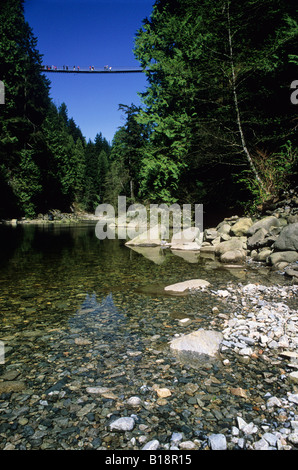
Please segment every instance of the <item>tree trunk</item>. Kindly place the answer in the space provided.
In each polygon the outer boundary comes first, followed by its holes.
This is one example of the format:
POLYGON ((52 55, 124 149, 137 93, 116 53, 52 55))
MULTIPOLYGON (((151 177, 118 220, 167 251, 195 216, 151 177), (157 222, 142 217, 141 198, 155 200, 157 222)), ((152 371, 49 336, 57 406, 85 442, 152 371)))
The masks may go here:
POLYGON ((251 156, 246 144, 242 126, 240 113, 236 85, 236 79, 234 61, 232 40, 230 18, 230 3, 228 0, 227 4, 228 26, 229 50, 231 67, 232 77, 232 86, 234 101, 235 108, 238 128, 241 140, 241 144, 244 152, 248 161, 250 167, 253 172, 258 183, 264 192, 265 191, 267 193, 266 189, 262 181, 254 164, 251 156))

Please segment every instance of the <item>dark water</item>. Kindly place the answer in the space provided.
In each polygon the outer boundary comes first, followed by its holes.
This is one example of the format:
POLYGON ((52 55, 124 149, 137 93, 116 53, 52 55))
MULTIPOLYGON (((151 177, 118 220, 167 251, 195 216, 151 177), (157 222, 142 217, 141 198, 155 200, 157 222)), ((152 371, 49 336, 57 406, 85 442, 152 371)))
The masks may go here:
MULTIPOLYGON (((75 447, 68 420, 82 421, 83 412, 74 418, 74 407, 86 404, 93 409, 94 399, 86 396, 86 387, 99 386, 111 388, 119 401, 140 394, 144 385, 149 387, 156 383, 166 388, 176 383, 183 367, 171 354, 168 344, 175 334, 192 331, 197 328, 214 326, 214 316, 210 313, 217 300, 205 291, 181 297, 165 295, 163 289, 167 285, 193 278, 207 279, 214 289, 226 288, 231 283, 270 282, 267 269, 223 268, 211 257, 188 253, 176 255, 165 249, 130 249, 120 240, 98 240, 95 235, 95 223, 88 223, 71 226, 64 225, 0 227, 1 254, 0 265, 0 339, 5 345, 5 364, 0 365, 0 376, 8 372, 16 372, 17 379, 26 384, 22 394, 14 393, 3 397, 7 416, 3 420, 9 442, 14 442, 15 429, 10 429, 8 422, 14 423, 26 447, 60 448, 56 441, 57 433, 61 432, 61 440, 69 448, 75 447), (27 425, 35 428, 38 424, 46 437, 27 442, 27 425), (60 391, 65 389, 66 397, 62 405, 53 404, 49 390, 60 391), (29 404, 25 414, 26 426, 20 420, 21 410, 14 421, 15 410, 23 407, 23 402, 29 404), (182 328, 178 320, 187 317, 191 319, 190 325, 182 328), (44 408, 39 400, 48 400, 44 408), (57 426, 57 419, 65 424, 57 426)), ((121 414, 121 405, 115 406, 115 398, 99 397, 97 403, 95 418, 103 429, 96 438, 97 445, 105 439, 106 417, 109 413, 121 414)), ((174 416, 180 406, 183 411, 184 399, 178 390, 169 409, 162 404, 152 414, 162 412, 158 426, 164 431, 166 417, 170 412, 174 416)), ((81 424, 81 440, 91 430, 81 424)), ((198 380, 190 374, 189 382, 198 380)), ((114 448, 124 443, 114 441, 114 448)), ((222 313, 230 308, 228 304, 223 307, 222 313)))
POLYGON ((245 269, 223 269, 212 257, 202 257, 195 253, 171 253, 169 249, 149 248, 138 248, 132 249, 125 246, 123 240, 98 240, 95 235, 95 223, 75 225, 20 226, 16 227, 2 226, 0 230, 1 251, 0 266, 0 312, 1 330, 18 328, 25 329, 32 325, 63 325, 74 320, 77 311, 91 298, 100 303, 108 296, 112 303, 126 316, 136 315, 146 321, 153 312, 158 312, 158 305, 161 306, 163 320, 188 314, 196 302, 192 297, 174 298, 163 295, 164 286, 189 279, 196 278, 206 279, 216 288, 225 287, 229 281, 244 281, 248 278, 260 276, 262 272, 249 272, 245 269))

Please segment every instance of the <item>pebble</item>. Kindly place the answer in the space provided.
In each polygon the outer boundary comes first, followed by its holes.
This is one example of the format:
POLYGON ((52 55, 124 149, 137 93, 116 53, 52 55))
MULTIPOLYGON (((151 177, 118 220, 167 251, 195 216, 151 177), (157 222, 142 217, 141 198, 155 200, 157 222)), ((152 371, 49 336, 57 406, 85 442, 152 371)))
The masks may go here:
POLYGON ((110 423, 109 427, 112 432, 113 430, 125 432, 126 431, 130 431, 134 428, 135 424, 135 420, 133 418, 129 417, 121 417, 110 423))
POLYGON ((208 439, 208 440, 211 450, 220 450, 222 451, 227 449, 227 443, 225 435, 221 434, 211 434, 208 439))
POLYGON ((153 451, 158 449, 160 444, 158 440, 154 439, 156 440, 152 440, 148 442, 143 446, 142 450, 148 450, 153 451))

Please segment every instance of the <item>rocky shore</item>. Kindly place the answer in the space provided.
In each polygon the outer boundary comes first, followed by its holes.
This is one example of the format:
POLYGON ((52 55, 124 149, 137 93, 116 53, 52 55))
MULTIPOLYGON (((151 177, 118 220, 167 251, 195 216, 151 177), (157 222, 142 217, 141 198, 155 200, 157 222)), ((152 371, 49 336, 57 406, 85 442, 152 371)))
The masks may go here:
POLYGON ((158 246, 167 247, 174 252, 198 252, 202 255, 213 255, 222 264, 238 264, 250 262, 263 263, 291 278, 295 284, 298 279, 298 193, 292 190, 288 192, 284 192, 283 197, 253 216, 245 217, 234 216, 226 218, 214 227, 208 227, 203 232, 197 227, 191 227, 175 233, 170 240, 163 240, 164 227, 160 224, 142 233, 125 244, 130 247, 151 247, 158 246))

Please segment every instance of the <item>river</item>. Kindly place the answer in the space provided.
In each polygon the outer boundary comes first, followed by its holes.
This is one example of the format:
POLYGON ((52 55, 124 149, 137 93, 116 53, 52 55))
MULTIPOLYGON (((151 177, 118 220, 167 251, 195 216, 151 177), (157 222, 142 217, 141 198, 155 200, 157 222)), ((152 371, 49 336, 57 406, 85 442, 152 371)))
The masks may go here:
POLYGON ((237 365, 237 370, 212 366, 198 369, 177 359, 169 349, 169 342, 176 334, 187 333, 199 328, 220 328, 222 317, 236 306, 205 291, 185 296, 164 295, 164 286, 178 282, 196 278, 208 280, 215 291, 229 286, 256 282, 270 285, 276 281, 265 267, 224 268, 211 257, 181 252, 174 254, 168 249, 135 250, 124 245, 124 240, 98 240, 95 235, 95 222, 77 224, 0 226, 1 253, 0 268, 0 339, 5 353, 0 369, 0 449, 140 449, 149 439, 158 439, 161 445, 168 445, 173 432, 181 432, 185 440, 203 442, 208 433, 229 432, 237 415, 257 413, 258 402, 254 396, 250 401, 228 395, 229 386, 252 389, 259 380, 258 374, 259 366, 237 365), (134 429, 124 432, 111 432, 109 424, 113 418, 134 416, 134 429), (220 303, 220 314, 217 318, 211 310, 220 303), (160 388, 169 390, 169 396, 155 393, 160 388), (136 405, 127 405, 131 397, 138 397, 136 405), (178 320, 189 318, 185 325, 178 320), (89 391, 96 388, 96 394, 89 391))

